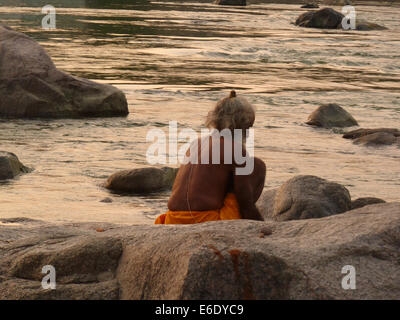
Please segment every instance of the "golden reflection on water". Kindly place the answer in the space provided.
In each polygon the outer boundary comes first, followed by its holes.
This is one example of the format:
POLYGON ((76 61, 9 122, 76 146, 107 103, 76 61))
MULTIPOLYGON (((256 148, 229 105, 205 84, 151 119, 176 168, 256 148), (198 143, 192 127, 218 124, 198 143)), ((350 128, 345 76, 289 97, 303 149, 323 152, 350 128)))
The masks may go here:
POLYGON ((177 120, 180 128, 189 127, 199 131, 208 109, 231 88, 235 88, 257 106, 257 117, 255 126, 256 154, 266 161, 268 169, 266 187, 276 187, 296 174, 312 174, 341 183, 348 187, 353 197, 374 196, 390 201, 399 200, 400 150, 396 147, 368 148, 357 146, 341 138, 341 130, 314 129, 303 124, 307 117, 319 104, 336 102, 353 114, 362 127, 400 127, 400 11, 392 8, 366 6, 358 7, 359 14, 369 20, 385 25, 390 30, 368 32, 303 29, 290 24, 302 11, 295 5, 252 5, 245 9, 223 8, 209 4, 173 3, 146 4, 112 9, 58 8, 57 31, 44 31, 40 28, 41 14, 38 8, 0 7, 0 18, 3 22, 35 38, 46 48, 59 68, 76 75, 116 85, 126 93, 132 113, 126 118, 40 121, 24 120, 0 121, 1 149, 16 153, 25 164, 35 168, 34 172, 0 184, 0 217, 23 216, 47 220, 102 221, 125 223, 152 223, 154 216, 164 210, 168 193, 142 197, 124 197, 111 194, 101 188, 101 183, 116 170, 145 166, 146 134, 150 128, 160 128, 167 131, 168 121, 177 120), (111 197, 112 203, 99 202, 106 197, 111 197))

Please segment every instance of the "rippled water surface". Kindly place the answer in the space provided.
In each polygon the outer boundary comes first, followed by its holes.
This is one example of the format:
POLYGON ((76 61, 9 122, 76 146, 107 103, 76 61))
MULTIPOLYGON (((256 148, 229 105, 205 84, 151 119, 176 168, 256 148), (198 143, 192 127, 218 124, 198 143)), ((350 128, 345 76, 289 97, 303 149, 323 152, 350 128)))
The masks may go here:
POLYGON ((169 121, 177 120, 180 128, 201 129, 206 112, 233 87, 257 106, 255 133, 256 154, 266 161, 268 169, 266 187, 276 187, 296 174, 312 174, 344 184, 355 198, 361 196, 377 196, 389 201, 399 200, 400 172, 400 149, 396 147, 369 148, 355 145, 341 137, 342 130, 315 129, 303 124, 309 114, 321 103, 337 102, 355 116, 361 127, 400 127, 400 7, 356 6, 358 16, 386 26, 390 30, 369 32, 307 29, 299 28, 291 24, 302 11, 298 5, 258 4, 244 8, 220 7, 208 3, 138 2, 131 4, 101 6, 101 1, 57 1, 57 30, 45 31, 41 29, 41 8, 31 6, 17 7, 6 6, 5 0, 0 0, 0 21, 37 39, 47 50, 59 68, 76 75, 115 85, 124 91, 128 99, 130 114, 127 118, 67 120, 0 120, 0 149, 16 153, 24 164, 34 168, 34 172, 0 184, 0 217, 23 216, 48 220, 101 221, 124 223, 152 223, 155 215, 165 210, 168 192, 142 197, 113 195, 101 187, 101 183, 116 170, 146 166, 146 134, 149 129, 158 128, 167 131, 169 121), (99 202, 106 197, 112 198, 112 203, 99 202), (61 3, 68 3, 75 8, 63 8, 61 3))

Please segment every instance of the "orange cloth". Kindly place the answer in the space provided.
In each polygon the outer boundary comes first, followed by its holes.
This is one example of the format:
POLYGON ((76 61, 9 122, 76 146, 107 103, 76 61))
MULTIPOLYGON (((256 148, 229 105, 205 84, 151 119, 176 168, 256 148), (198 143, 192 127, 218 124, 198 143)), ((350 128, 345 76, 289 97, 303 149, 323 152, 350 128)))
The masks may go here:
POLYGON ((234 194, 229 192, 224 200, 224 205, 221 209, 205 211, 169 211, 166 213, 162 214, 155 220, 155 224, 191 224, 204 222, 209 221, 226 220, 241 219, 238 202, 234 194))

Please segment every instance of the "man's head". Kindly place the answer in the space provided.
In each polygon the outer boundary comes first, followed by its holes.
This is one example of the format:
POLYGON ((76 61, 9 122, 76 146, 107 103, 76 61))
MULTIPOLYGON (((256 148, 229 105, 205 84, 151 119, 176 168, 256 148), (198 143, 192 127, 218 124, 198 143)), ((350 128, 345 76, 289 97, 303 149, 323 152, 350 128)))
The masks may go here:
POLYGON ((206 119, 206 123, 205 123, 208 128, 214 128, 220 131, 224 129, 229 129, 233 131, 235 129, 240 129, 244 130, 252 127, 255 120, 255 109, 245 98, 236 96, 236 92, 232 90, 229 96, 220 100, 217 104, 214 109, 209 112, 206 119))

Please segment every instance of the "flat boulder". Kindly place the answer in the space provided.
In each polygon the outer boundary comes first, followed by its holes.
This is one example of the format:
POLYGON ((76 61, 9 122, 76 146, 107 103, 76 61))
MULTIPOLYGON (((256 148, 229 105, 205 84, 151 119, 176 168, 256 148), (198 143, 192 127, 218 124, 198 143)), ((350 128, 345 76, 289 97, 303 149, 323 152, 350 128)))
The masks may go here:
POLYGON ((375 133, 363 136, 354 140, 354 144, 361 144, 367 146, 368 146, 391 145, 396 144, 400 145, 400 137, 397 137, 392 134, 384 132, 379 132, 375 133))
POLYGON ((4 27, 0 26, 0 118, 69 118, 90 117, 125 116, 129 113, 126 97, 122 91, 110 85, 102 84, 70 75, 57 69, 48 54, 38 43, 28 36, 4 27))
POLYGON ((257 203, 258 208, 265 219, 270 219, 278 221, 319 218, 339 214, 347 211, 351 209, 351 199, 349 191, 343 186, 337 183, 328 181, 319 177, 308 175, 301 175, 293 177, 275 191, 269 191, 262 195, 257 203))
POLYGON ((175 179, 178 169, 169 167, 159 168, 147 167, 149 168, 140 168, 136 169, 119 171, 111 175, 105 183, 106 188, 115 192, 126 193, 135 193, 139 194, 156 192, 171 189, 175 179))
POLYGON ((0 180, 11 179, 22 173, 26 173, 30 171, 30 169, 25 166, 21 163, 16 155, 12 153, 3 151, 0 151, 0 180))
POLYGON ((380 203, 384 203, 387 202, 379 198, 373 197, 363 197, 352 201, 351 204, 351 210, 361 208, 368 205, 380 203))
POLYGON ((363 31, 383 30, 385 30, 389 29, 384 26, 374 23, 363 20, 358 20, 357 18, 356 25, 356 30, 363 31))
POLYGON ((400 203, 383 203, 368 206, 325 218, 281 222, 241 220, 209 222, 191 225, 138 225, 130 226, 87 223, 68 223, 56 224, 34 221, 0 219, 0 299, 38 299, 177 300, 239 300, 243 299, 318 300, 336 299, 353 300, 398 299, 400 295, 400 203), (41 283, 44 276, 41 272, 44 265, 54 265, 57 273, 57 290, 43 290, 41 283), (342 270, 345 265, 354 266, 357 275, 356 290, 343 290, 342 283, 343 277, 342 270))
POLYGON ((246 6, 246 0, 216 0, 215 3, 216 4, 221 5, 238 6, 246 6))
POLYGON ((324 8, 317 11, 309 11, 304 13, 299 16, 295 22, 295 25, 302 27, 312 28, 333 29, 337 29, 342 22, 344 15, 338 12, 331 8, 324 8))
POLYGON ((358 125, 357 121, 356 121, 351 114, 337 104, 326 104, 319 107, 311 113, 307 120, 306 124, 321 127, 327 128, 338 127, 345 127, 354 126, 358 125))
POLYGON ((369 129, 359 128, 361 129, 353 130, 348 132, 343 135, 343 138, 348 139, 355 139, 371 134, 380 132, 387 133, 394 135, 396 137, 400 137, 400 130, 399 130, 395 128, 383 128, 369 129))

